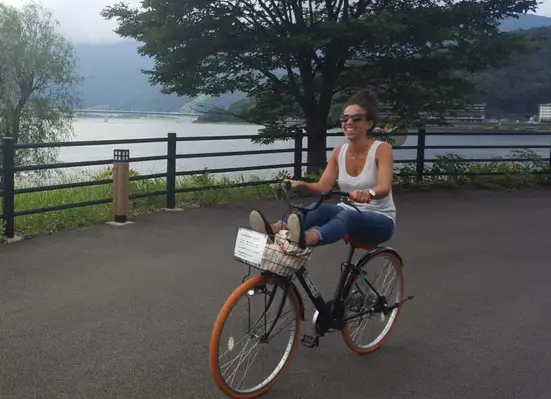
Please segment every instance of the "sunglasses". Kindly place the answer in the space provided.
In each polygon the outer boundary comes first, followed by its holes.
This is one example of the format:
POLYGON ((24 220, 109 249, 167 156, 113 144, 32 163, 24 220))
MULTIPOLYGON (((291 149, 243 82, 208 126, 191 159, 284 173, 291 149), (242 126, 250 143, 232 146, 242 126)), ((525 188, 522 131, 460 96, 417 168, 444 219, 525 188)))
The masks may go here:
POLYGON ((365 115, 361 114, 355 114, 353 115, 343 115, 340 117, 340 121, 344 123, 345 122, 349 120, 350 120, 353 122, 358 122, 364 119, 365 115))

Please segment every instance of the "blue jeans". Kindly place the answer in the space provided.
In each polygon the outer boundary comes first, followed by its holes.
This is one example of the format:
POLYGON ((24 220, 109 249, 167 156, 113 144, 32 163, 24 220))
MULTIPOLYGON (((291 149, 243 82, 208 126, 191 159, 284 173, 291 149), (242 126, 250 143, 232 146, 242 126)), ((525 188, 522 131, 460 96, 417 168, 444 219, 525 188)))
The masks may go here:
MULTIPOLYGON (((348 235, 359 241, 375 244, 380 244, 390 239, 394 231, 394 222, 389 218, 377 212, 361 212, 344 208, 335 204, 322 204, 319 208, 313 211, 308 212, 306 217, 303 221, 303 228, 305 231, 315 226, 320 239, 317 245, 325 245, 337 242, 348 235)), ((286 222, 286 218, 282 221, 286 222)))

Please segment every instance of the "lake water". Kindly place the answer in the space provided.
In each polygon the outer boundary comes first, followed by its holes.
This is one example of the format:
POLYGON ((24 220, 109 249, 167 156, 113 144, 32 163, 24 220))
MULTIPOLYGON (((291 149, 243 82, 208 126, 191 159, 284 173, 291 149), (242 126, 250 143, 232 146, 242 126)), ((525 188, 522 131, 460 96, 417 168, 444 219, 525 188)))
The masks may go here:
MULTIPOLYGON (((260 126, 220 124, 193 124, 194 117, 176 119, 132 118, 114 118, 107 121, 101 118, 81 118, 75 121, 74 126, 75 135, 71 141, 166 137, 169 132, 174 132, 180 137, 226 135, 255 135, 260 126)), ((69 147, 61 148, 59 154, 59 162, 74 162, 91 160, 112 159, 114 148, 129 149, 131 158, 161 155, 166 155, 166 143, 139 144, 80 147, 69 147)), ((177 171, 222 168, 268 164, 293 163, 293 153, 273 154, 185 159, 177 160, 177 171)), ((551 136, 434 136, 427 138, 426 145, 551 145, 551 136)), ((177 154, 240 151, 273 148, 293 148, 293 141, 279 142, 269 145, 254 144, 247 140, 179 142, 177 146, 177 154)), ((510 155, 510 149, 483 149, 479 150, 426 150, 426 159, 432 158, 436 155, 452 152, 471 158, 487 158, 510 155)), ((166 161, 146 162, 132 163, 130 167, 144 174, 166 172, 166 161)), ((395 156, 397 160, 414 159, 416 155, 415 150, 404 150, 396 149, 395 156)), ((277 170, 245 172, 237 175, 253 174, 263 176, 272 176, 277 170)), ((342 137, 329 137, 327 146, 334 146, 345 141, 342 137)), ((414 146, 418 143, 416 135, 407 138, 403 146, 414 146)), ((536 153, 549 158, 549 149, 537 149, 536 153)), ((91 167, 87 170, 93 171, 102 167, 91 167)), ((306 138, 303 145, 306 147, 306 138)))

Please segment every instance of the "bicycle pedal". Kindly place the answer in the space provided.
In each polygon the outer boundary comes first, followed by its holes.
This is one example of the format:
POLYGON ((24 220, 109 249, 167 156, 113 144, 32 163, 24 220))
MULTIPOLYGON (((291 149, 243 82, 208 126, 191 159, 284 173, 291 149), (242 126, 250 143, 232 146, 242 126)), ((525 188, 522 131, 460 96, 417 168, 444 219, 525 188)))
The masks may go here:
POLYGON ((319 336, 312 336, 304 334, 303 336, 302 334, 301 341, 302 345, 310 349, 319 346, 319 336))

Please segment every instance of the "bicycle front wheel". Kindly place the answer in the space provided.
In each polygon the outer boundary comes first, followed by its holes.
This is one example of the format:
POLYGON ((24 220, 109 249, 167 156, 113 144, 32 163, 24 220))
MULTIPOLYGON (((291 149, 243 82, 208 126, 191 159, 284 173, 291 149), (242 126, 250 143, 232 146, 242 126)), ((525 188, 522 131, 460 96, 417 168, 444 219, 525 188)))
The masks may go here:
POLYGON ((210 371, 217 387, 229 397, 235 399, 251 399, 257 397, 269 391, 282 375, 294 356, 299 339, 300 327, 300 303, 295 290, 290 287, 288 279, 275 276, 256 276, 246 281, 234 290, 223 306, 216 320, 211 334, 209 359, 210 371), (255 363, 261 352, 265 355, 275 355, 275 361, 269 361, 263 356, 261 360, 255 363), (260 310, 258 315, 251 314, 254 307, 252 302, 259 302, 260 310), (275 349, 277 344, 281 344, 282 350, 275 349), (231 331, 231 327, 238 327, 236 331, 231 331), (230 323, 230 316, 235 313, 230 323), (240 308, 246 312, 238 312, 240 308), (238 306, 241 300, 243 306, 238 306))

